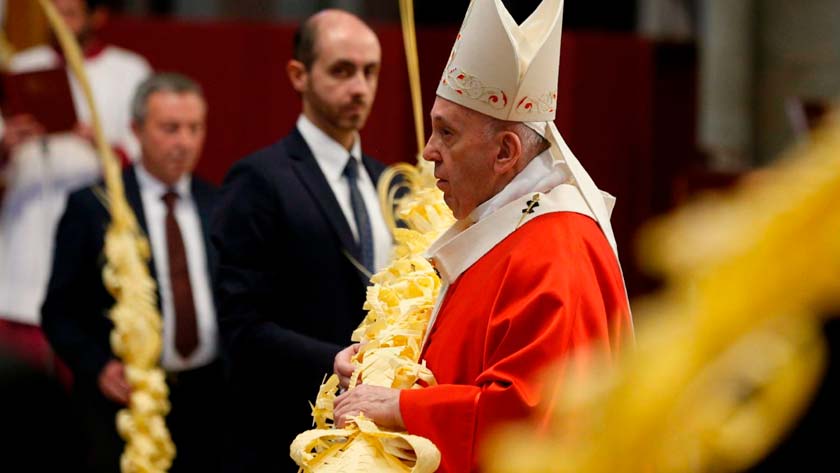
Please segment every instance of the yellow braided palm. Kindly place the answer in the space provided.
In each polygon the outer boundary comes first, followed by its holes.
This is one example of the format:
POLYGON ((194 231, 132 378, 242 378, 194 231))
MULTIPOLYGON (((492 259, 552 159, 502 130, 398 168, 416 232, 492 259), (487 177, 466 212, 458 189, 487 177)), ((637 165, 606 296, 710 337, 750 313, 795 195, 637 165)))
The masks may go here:
POLYGON ((818 132, 811 143, 794 148, 772 167, 748 178, 729 193, 708 196, 649 227, 642 236, 641 255, 650 267, 666 276, 667 288, 659 294, 636 305, 638 348, 609 376, 599 376, 598 382, 576 383, 570 380, 548 436, 536 437, 523 426, 513 427, 498 439, 484 462, 490 472, 574 472, 579 473, 634 472, 740 471, 765 455, 805 409, 824 371, 826 346, 820 332, 821 316, 840 304, 840 212, 835 211, 840 198, 840 127, 836 123, 818 132))
POLYGON ((132 389, 128 409, 121 410, 117 416, 117 429, 127 444, 120 461, 122 473, 155 473, 168 471, 175 454, 175 449, 163 418, 169 410, 168 391, 163 372, 157 365, 161 349, 161 318, 157 308, 155 284, 148 271, 150 252, 148 241, 141 233, 135 216, 125 197, 120 166, 104 136, 90 85, 84 71, 81 51, 74 38, 49 0, 39 0, 53 29, 56 33, 71 69, 82 88, 91 116, 97 150, 100 157, 106 189, 106 200, 111 216, 111 222, 106 232, 104 252, 106 263, 102 274, 105 285, 117 302, 108 314, 114 324, 111 339, 112 350, 125 363, 127 379, 132 389))
MULTIPOLYGON (((354 388, 361 377, 365 384, 401 389, 408 389, 435 384, 434 376, 419 360, 423 340, 440 288, 440 280, 431 264, 422 256, 433 241, 454 223, 454 218, 444 202, 442 193, 437 189, 430 165, 421 159, 424 134, 412 0, 399 0, 418 145, 418 165, 400 164, 389 167, 380 179, 378 186, 381 206, 396 243, 391 265, 372 277, 364 308, 368 311, 365 319, 351 337, 363 345, 353 360, 356 367, 350 383, 350 390, 354 388), (396 219, 403 221, 407 228, 397 228, 396 219), (398 200, 396 195, 401 190, 409 192, 398 200), (390 186, 401 177, 400 186, 390 186)), ((303 471, 320 473, 345 472, 373 473, 378 472, 434 472, 439 465, 440 453, 428 439, 381 429, 363 415, 356 418, 343 429, 333 429, 333 404, 339 379, 333 374, 322 386, 312 412, 317 428, 298 435, 291 447, 291 455, 303 471)))
MULTIPOLYGON (((422 256, 431 243, 453 223, 454 219, 439 190, 421 185, 434 177, 428 172, 424 175, 421 168, 402 165, 396 171, 405 177, 406 186, 412 193, 398 202, 397 215, 409 228, 393 228, 396 244, 392 264, 372 277, 364 308, 368 311, 365 319, 351 338, 363 344, 353 361, 356 367, 350 383, 351 390, 361 377, 365 384, 401 389, 408 389, 435 384, 434 376, 419 360, 424 336, 440 289, 440 280, 431 264, 422 256)), ((429 440, 404 433, 381 430, 373 422, 361 416, 340 430, 332 428, 333 406, 338 380, 334 374, 322 387, 313 409, 316 428, 299 435, 291 446, 291 455, 303 471, 323 473, 340 472, 378 472, 401 471, 421 473, 436 471, 441 455, 429 440)), ((387 181, 380 182, 380 190, 387 195, 387 181)))

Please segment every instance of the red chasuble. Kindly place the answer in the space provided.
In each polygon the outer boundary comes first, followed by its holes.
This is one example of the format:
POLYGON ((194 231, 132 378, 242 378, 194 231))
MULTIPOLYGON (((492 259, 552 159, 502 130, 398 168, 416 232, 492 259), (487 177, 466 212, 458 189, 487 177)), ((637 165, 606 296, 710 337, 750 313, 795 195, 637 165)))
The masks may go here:
POLYGON ((613 251, 594 220, 572 212, 556 212, 536 217, 508 236, 457 278, 449 287, 425 347, 423 357, 440 384, 425 389, 403 390, 400 399, 401 413, 409 433, 429 438, 439 449, 442 456, 439 472, 463 473, 478 470, 481 442, 495 427, 512 420, 548 416, 546 388, 561 388, 559 376, 549 381, 535 376, 547 364, 568 358, 576 349, 597 349, 613 357, 632 334, 632 327, 622 276, 613 251))

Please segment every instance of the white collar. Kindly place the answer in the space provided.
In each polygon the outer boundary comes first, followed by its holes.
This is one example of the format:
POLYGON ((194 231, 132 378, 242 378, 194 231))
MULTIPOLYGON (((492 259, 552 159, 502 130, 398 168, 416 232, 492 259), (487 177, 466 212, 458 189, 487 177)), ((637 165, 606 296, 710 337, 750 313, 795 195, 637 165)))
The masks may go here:
POLYGON ((458 221, 427 249, 427 256, 432 258, 443 282, 449 284, 456 280, 459 276, 500 242, 527 222, 542 215, 557 212, 572 212, 594 218, 580 192, 575 186, 568 184, 561 184, 545 192, 534 191, 512 200, 473 225, 463 219, 458 221))
POLYGON ((152 193, 157 196, 161 196, 173 188, 182 200, 191 196, 190 190, 191 184, 191 179, 190 174, 185 174, 171 187, 162 182, 147 171, 143 165, 142 159, 134 165, 137 178, 141 191, 147 191, 152 193))
MULTIPOLYGON (((348 152, 344 147, 310 121, 305 115, 301 114, 296 123, 297 128, 305 140, 322 171, 330 182, 342 179, 344 170, 347 164, 348 152)), ((361 145, 359 136, 356 132, 354 142, 349 153, 361 166, 361 145)))
POLYGON ((474 209, 466 219, 473 223, 480 221, 498 209, 515 200, 525 195, 536 192, 544 193, 567 181, 567 175, 560 164, 553 159, 548 149, 537 156, 521 171, 498 193, 474 209))

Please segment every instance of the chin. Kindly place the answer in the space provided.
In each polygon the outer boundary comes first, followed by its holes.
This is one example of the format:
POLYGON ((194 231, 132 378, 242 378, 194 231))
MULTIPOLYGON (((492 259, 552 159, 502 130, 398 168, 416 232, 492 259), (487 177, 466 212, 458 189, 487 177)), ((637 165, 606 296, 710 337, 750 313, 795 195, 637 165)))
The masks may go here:
POLYGON ((452 211, 453 215, 456 219, 461 219, 463 216, 460 211, 459 207, 456 205, 457 204, 450 199, 448 199, 444 194, 444 200, 448 208, 452 211))
POLYGON ((347 119, 342 122, 342 128, 346 130, 350 130, 357 131, 361 129, 364 126, 365 122, 364 120, 359 118, 360 119, 347 119))

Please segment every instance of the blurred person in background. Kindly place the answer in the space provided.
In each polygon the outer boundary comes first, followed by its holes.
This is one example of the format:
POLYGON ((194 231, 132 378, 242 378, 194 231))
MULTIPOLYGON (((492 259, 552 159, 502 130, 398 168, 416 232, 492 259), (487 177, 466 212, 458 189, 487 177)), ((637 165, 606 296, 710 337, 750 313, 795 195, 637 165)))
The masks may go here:
MULTIPOLYGON (((122 172, 126 198, 149 241, 152 255, 148 269, 157 286, 157 299, 163 323, 161 365, 166 372, 172 408, 166 419, 177 453, 171 472, 211 472, 219 470, 224 433, 222 407, 223 371, 218 355, 218 332, 212 286, 216 258, 209 241, 209 219, 216 202, 216 188, 192 175, 204 143, 207 106, 198 83, 179 74, 163 73, 153 75, 139 86, 133 102, 133 126, 142 151, 139 161, 122 172)), ((100 196, 104 189, 102 183, 71 193, 57 230, 54 260, 46 297, 42 309, 42 327, 53 349, 71 369, 74 377, 73 395, 84 436, 87 472, 117 472, 124 442, 117 435, 115 417, 118 410, 126 406, 131 392, 122 363, 111 350, 110 335, 114 325, 107 316, 115 301, 103 284, 103 246, 111 215, 100 196)))
POLYGON ((332 370, 333 357, 341 350, 364 317, 363 303, 370 275, 387 265, 392 243, 377 197, 376 183, 385 165, 363 154, 359 133, 368 117, 377 89, 381 57, 380 43, 374 32, 356 16, 339 10, 324 10, 304 21, 295 37, 294 58, 287 63, 287 72, 294 89, 301 95, 303 110, 294 129, 284 139, 237 162, 225 178, 220 206, 214 219, 213 240, 221 256, 217 288, 222 336, 232 363, 231 375, 237 423, 234 429, 237 446, 230 460, 230 472, 297 471, 288 449, 296 435, 312 427, 309 403, 314 402, 324 376, 332 370))
MULTIPOLYGON (((69 84, 78 122, 73 131, 46 135, 43 123, 29 113, 18 114, 0 119, 0 155, 6 187, 0 209, 0 338, 20 341, 18 350, 37 351, 36 346, 43 341, 37 327, 39 323, 39 310, 46 289, 56 225, 64 208, 68 193, 94 182, 100 171, 92 140, 91 117, 78 82, 68 69, 69 84)), ((88 76, 106 138, 125 163, 135 158, 140 150, 131 130, 130 102, 137 85, 151 73, 150 66, 144 58, 130 51, 104 43, 96 35, 108 19, 108 8, 103 0, 53 0, 54 5, 78 41, 84 54, 84 67, 88 76)), ((29 48, 12 56, 8 69, 12 74, 68 67, 57 40, 53 34, 49 43, 29 48)))

